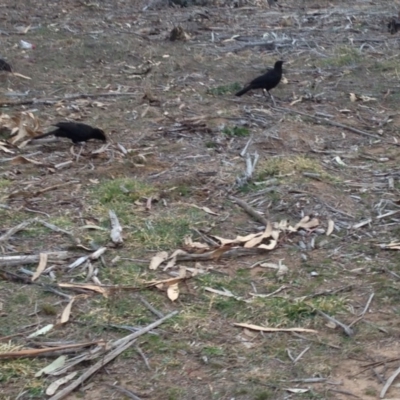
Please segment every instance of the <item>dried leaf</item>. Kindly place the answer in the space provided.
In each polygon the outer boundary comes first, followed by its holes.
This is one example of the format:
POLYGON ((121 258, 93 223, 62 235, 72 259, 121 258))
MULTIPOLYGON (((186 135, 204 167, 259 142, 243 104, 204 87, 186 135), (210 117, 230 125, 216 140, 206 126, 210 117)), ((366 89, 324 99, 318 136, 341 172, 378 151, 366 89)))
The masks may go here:
POLYGON ((75 299, 74 297, 73 297, 68 304, 64 309, 61 315, 60 323, 62 324, 67 323, 70 317, 72 305, 75 299))
POLYGON ((206 244, 198 242, 193 242, 191 236, 185 236, 184 241, 185 245, 192 248, 203 249, 209 249, 210 247, 206 244))
MULTIPOLYGON (((210 236, 218 241, 223 245, 230 244, 238 243, 237 239, 232 240, 230 239, 226 239, 218 236, 210 235, 210 236)), ((253 236, 255 235, 253 234, 252 234, 253 236)))
POLYGON ((49 396, 53 395, 58 389, 60 386, 68 382, 74 378, 78 373, 78 371, 75 371, 71 373, 62 378, 59 379, 51 383, 46 390, 46 394, 49 396))
POLYGON ((209 292, 211 292, 220 295, 228 297, 232 297, 235 298, 235 297, 232 292, 228 290, 223 288, 223 290, 219 290, 208 287, 205 287, 204 289, 209 292))
POLYGON ((309 391, 309 389, 295 388, 286 388, 286 391, 293 393, 305 393, 309 391))
POLYGON ((189 205, 196 208, 204 211, 209 214, 216 216, 220 215, 219 214, 214 212, 209 208, 204 206, 204 207, 197 206, 196 204, 187 204, 189 205))
POLYGON ((162 252, 157 253, 152 259, 150 263, 149 269, 154 270, 156 270, 167 258, 168 260, 168 254, 166 251, 162 251, 162 252))
POLYGON ((122 232, 122 228, 119 222, 118 218, 114 210, 109 210, 109 215, 111 223, 112 228, 110 234, 111 239, 113 243, 118 244, 122 244, 123 240, 121 234, 122 232))
POLYGON ((319 225, 319 220, 315 218, 311 219, 310 218, 309 216, 305 216, 300 222, 296 224, 294 228, 296 231, 301 228, 307 230, 315 227, 319 225))
POLYGON ((24 156, 19 155, 19 156, 14 157, 11 162, 13 165, 18 164, 26 164, 30 163, 36 165, 44 165, 44 164, 38 161, 24 157, 24 156))
POLYGON ((272 328, 259 326, 251 324, 239 323, 235 323, 232 325, 254 330, 266 332, 297 332, 314 333, 318 333, 318 331, 310 329, 302 328, 285 328, 287 329, 281 328, 272 328))
MULTIPOLYGON (((255 237, 247 242, 244 246, 246 248, 252 248, 259 244, 260 243, 265 239, 267 239, 271 237, 274 231, 272 229, 272 225, 269 221, 268 223, 265 230, 262 234, 257 237, 255 237)), ((275 235, 279 236, 279 232, 275 231, 275 235)), ((277 239, 277 238, 278 237, 274 238, 277 239)))
POLYGON ((29 335, 28 338, 33 338, 38 336, 43 335, 47 333, 53 329, 54 325, 53 324, 49 324, 47 325, 35 332, 29 335))
POLYGON ((14 154, 15 152, 11 150, 6 147, 7 145, 8 144, 4 142, 0 142, 0 150, 4 151, 5 153, 14 154))
POLYGON ((44 373, 48 374, 61 367, 64 366, 65 362, 67 358, 65 355, 63 355, 54 360, 53 362, 42 369, 35 374, 35 377, 39 377, 44 373))
POLYGON ((179 296, 179 288, 178 283, 177 283, 170 285, 167 290, 167 294, 168 298, 172 301, 175 301, 179 296))
POLYGON ((177 256, 183 254, 187 254, 185 251, 181 250, 176 250, 171 256, 167 264, 164 268, 163 270, 166 271, 166 270, 171 268, 176 265, 177 260, 177 256))
POLYGON ((47 264, 48 256, 46 253, 40 253, 39 256, 39 264, 33 276, 32 277, 32 282, 36 280, 42 273, 45 269, 47 264))
POLYGON ((70 288, 84 289, 93 291, 101 294, 105 296, 106 297, 108 297, 108 289, 97 285, 83 284, 77 284, 63 283, 59 283, 58 285, 59 287, 70 288))
POLYGON ((330 236, 334 229, 334 227, 335 225, 333 220, 329 219, 328 222, 328 228, 326 234, 328 236, 330 236))
POLYGON ((277 241, 275 240, 271 240, 269 244, 268 245, 264 244, 259 245, 258 248, 267 250, 271 250, 275 248, 277 244, 277 241))
POLYGON ((277 277, 282 277, 287 274, 289 270, 287 266, 281 263, 281 261, 280 260, 278 270, 276 274, 277 277))

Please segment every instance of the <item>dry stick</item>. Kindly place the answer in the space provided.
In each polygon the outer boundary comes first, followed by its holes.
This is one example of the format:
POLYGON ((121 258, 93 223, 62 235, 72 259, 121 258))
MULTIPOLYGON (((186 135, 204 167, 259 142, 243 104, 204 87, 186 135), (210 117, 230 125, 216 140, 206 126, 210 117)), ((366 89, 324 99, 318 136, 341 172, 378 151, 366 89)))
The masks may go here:
POLYGON ((164 314, 163 314, 155 308, 143 297, 139 295, 137 297, 143 305, 144 305, 154 314, 159 318, 163 318, 164 316, 164 314))
POLYGON ((257 211, 242 200, 232 196, 231 195, 230 199, 237 203, 240 207, 241 207, 251 216, 258 222, 259 222, 265 226, 267 226, 268 222, 265 218, 260 215, 257 211))
POLYGON ((360 316, 364 316, 365 314, 368 310, 373 298, 375 294, 376 293, 372 293, 370 296, 364 309, 360 315, 360 316))
POLYGON ((112 351, 102 359, 95 364, 91 367, 77 379, 71 384, 55 395, 47 400, 59 400, 64 398, 88 378, 115 358, 120 354, 131 346, 132 346, 136 338, 150 331, 161 324, 168 319, 178 314, 178 311, 174 311, 163 318, 158 320, 144 328, 113 343, 111 347, 116 349, 112 351), (119 346, 116 348, 114 347, 119 346))
POLYGON ((120 93, 116 93, 110 92, 112 93, 85 94, 67 95, 67 96, 51 99, 35 99, 25 100, 17 102, 0 102, 0 106, 10 106, 27 105, 38 104, 51 105, 61 101, 68 100, 74 100, 84 98, 108 97, 113 96, 137 96, 137 93, 131 92, 120 93))
POLYGON ((350 392, 342 390, 330 388, 328 388, 328 391, 336 392, 339 393, 351 396, 356 398, 360 398, 360 397, 350 392))
POLYGON ((8 358, 7 359, 14 358, 18 358, 25 357, 23 358, 31 357, 35 357, 40 354, 51 354, 56 351, 68 349, 74 349, 78 348, 85 347, 95 344, 103 343, 103 341, 99 341, 89 342, 73 344, 59 346, 55 347, 40 349, 25 349, 16 351, 0 353, 0 359, 8 358))
POLYGON ((136 348, 135 349, 139 354, 142 358, 148 370, 151 370, 151 367, 150 366, 147 358, 143 352, 138 345, 134 347, 136 348))
POLYGON ((48 228, 56 232, 61 233, 67 235, 70 239, 75 245, 79 245, 80 244, 80 240, 72 233, 58 227, 57 226, 46 221, 38 218, 35 219, 35 220, 48 228))
POLYGON ((384 398, 387 391, 390 386, 396 378, 400 373, 400 366, 390 377, 387 381, 383 388, 382 389, 380 393, 380 397, 381 399, 384 398))
POLYGON ((383 267, 385 271, 389 273, 391 275, 398 279, 400 279, 400 276, 394 272, 390 270, 385 266, 383 267))
POLYGON ((130 391, 122 387, 114 385, 108 384, 106 382, 106 384, 108 387, 116 389, 118 391, 123 394, 127 397, 134 400, 141 400, 140 398, 130 391))
POLYGON ((367 132, 360 130, 356 128, 333 121, 331 121, 327 119, 322 119, 315 116, 298 111, 285 108, 281 107, 274 107, 275 110, 291 113, 298 114, 315 120, 319 122, 325 123, 329 125, 342 128, 361 135, 381 140, 382 138, 376 135, 371 134, 367 132))
POLYGON ((300 361, 300 359, 310 348, 310 346, 308 347, 301 352, 293 361, 294 365, 299 359, 300 361))
POLYGON ((109 215, 111 223, 112 228, 110 234, 111 239, 113 243, 118 245, 123 243, 123 240, 121 235, 122 231, 122 228, 119 222, 118 218, 114 210, 109 210, 109 215))
POLYGON ((400 360, 400 358, 395 358, 391 359, 382 361, 378 361, 365 365, 362 366, 363 369, 357 373, 350 376, 350 378, 354 378, 372 367, 376 367, 382 365, 393 362, 396 362, 400 360))
POLYGON ((266 255, 265 254, 266 250, 257 248, 249 248, 237 247, 221 252, 220 249, 210 251, 206 253, 200 254, 179 254, 175 257, 177 261, 199 261, 214 260, 217 258, 224 258, 246 256, 262 254, 266 255))
POLYGON ((383 378, 374 368, 370 368, 370 369, 375 376, 379 381, 381 384, 385 384, 383 383, 385 382, 383 378))
POLYGON ((30 219, 16 226, 9 229, 4 235, 0 236, 0 242, 6 241, 7 240, 12 236, 19 231, 24 229, 29 225, 35 221, 34 219, 30 219))
MULTIPOLYGON (((40 255, 39 254, 35 255, 27 255, 5 256, 0 256, 0 266, 16 266, 28 264, 36 263, 40 260, 40 255)), ((49 259, 50 262, 54 262, 62 260, 65 260, 71 256, 69 252, 65 251, 61 251, 59 252, 44 252, 52 259, 49 259)))
POLYGON ((361 320, 362 320, 365 314, 368 310, 373 298, 375 294, 376 293, 372 293, 370 296, 364 309, 354 321, 349 324, 349 328, 351 327, 361 320))
POLYGON ((353 336, 354 333, 352 329, 346 325, 334 318, 317 309, 316 308, 316 312, 331 322, 341 327, 346 335, 349 336, 353 336))

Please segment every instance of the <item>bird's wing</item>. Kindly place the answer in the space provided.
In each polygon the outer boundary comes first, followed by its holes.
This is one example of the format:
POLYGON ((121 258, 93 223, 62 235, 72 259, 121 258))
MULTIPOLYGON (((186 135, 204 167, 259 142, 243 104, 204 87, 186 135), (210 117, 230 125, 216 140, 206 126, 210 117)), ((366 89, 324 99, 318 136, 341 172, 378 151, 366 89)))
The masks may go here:
POLYGON ((52 125, 54 126, 67 131, 74 127, 74 123, 68 122, 59 122, 55 124, 52 125))

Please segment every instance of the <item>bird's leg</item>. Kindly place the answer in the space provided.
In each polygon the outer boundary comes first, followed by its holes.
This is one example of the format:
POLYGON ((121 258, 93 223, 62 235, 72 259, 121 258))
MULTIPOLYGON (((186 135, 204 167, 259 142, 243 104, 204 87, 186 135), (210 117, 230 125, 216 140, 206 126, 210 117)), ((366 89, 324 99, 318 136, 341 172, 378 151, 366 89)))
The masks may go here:
POLYGON ((268 91, 267 91, 272 101, 274 107, 276 107, 276 103, 272 94, 268 91))
POLYGON ((73 147, 78 146, 79 148, 79 153, 74 155, 77 157, 76 158, 76 162, 78 162, 84 146, 84 143, 82 142, 77 144, 76 145, 75 143, 73 147))

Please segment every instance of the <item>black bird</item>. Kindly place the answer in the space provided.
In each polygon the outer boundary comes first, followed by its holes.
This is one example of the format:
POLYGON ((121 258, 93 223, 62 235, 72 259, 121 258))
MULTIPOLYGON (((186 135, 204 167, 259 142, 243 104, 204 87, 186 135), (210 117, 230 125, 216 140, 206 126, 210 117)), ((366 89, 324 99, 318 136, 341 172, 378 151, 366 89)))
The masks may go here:
POLYGON ((265 74, 258 77, 253 80, 244 88, 235 94, 237 96, 241 96, 249 91, 253 89, 265 89, 268 93, 272 100, 275 106, 275 102, 273 97, 269 91, 277 86, 281 80, 282 76, 282 67, 283 61, 276 61, 273 69, 268 70, 265 74))
POLYGON ((10 72, 11 74, 12 70, 10 64, 8 64, 5 60, 1 59, 0 60, 0 71, 3 71, 10 72))
POLYGON ((82 142, 85 142, 91 139, 96 139, 104 141, 107 141, 104 131, 86 124, 73 122, 61 122, 53 125, 59 129, 34 137, 34 139, 38 139, 53 135, 57 137, 64 137, 69 139, 75 144, 82 142))

